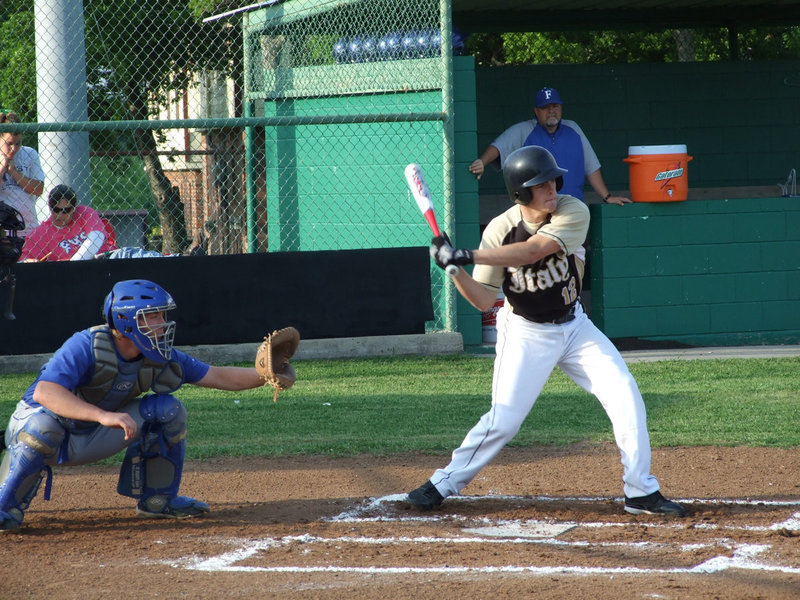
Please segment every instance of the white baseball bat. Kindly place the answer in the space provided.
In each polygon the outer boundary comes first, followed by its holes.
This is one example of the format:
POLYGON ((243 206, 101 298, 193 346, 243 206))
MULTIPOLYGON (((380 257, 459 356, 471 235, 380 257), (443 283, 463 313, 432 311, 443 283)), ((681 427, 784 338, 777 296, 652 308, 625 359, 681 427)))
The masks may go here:
MULTIPOLYGON (((433 233, 437 237, 441 235, 435 214, 432 199, 420 165, 415 163, 409 163, 404 170, 405 177, 410 190, 419 208, 433 233)), ((455 265, 448 265, 445 270, 448 275, 453 276, 458 273, 459 267, 455 265)))

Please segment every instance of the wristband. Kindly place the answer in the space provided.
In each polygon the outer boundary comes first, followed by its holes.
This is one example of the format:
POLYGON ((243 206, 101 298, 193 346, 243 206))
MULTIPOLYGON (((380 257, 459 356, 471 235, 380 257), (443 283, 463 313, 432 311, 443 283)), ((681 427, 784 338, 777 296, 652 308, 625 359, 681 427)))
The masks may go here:
POLYGON ((611 196, 612 195, 611 192, 609 192, 603 197, 603 201, 604 203, 608 201, 608 200, 611 196))
POLYGON ((456 265, 461 266, 472 264, 474 264, 474 258, 472 250, 468 249, 455 249, 448 264, 456 265))

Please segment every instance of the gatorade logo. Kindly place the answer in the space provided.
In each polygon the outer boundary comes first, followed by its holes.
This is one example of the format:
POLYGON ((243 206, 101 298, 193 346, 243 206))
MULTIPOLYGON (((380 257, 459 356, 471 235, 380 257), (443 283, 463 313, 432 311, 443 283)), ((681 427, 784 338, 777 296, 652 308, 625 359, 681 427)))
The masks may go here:
POLYGON ((656 174, 654 181, 662 181, 682 176, 684 172, 684 168, 672 169, 674 170, 663 171, 656 174))

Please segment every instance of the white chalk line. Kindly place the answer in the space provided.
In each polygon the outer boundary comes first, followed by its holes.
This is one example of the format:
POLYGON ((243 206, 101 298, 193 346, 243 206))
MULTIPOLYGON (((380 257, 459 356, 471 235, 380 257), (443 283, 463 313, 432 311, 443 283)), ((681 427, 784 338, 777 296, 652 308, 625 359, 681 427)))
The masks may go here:
MULTIPOLYGON (((338 515, 321 519, 327 522, 342 522, 346 523, 365 522, 425 522, 448 521, 474 521, 474 517, 450 514, 444 515, 396 516, 387 513, 386 507, 406 500, 406 494, 394 494, 376 498, 371 498, 368 503, 343 512, 338 515), (363 516, 379 510, 385 514, 373 516, 363 516)), ((447 502, 473 502, 483 500, 533 501, 556 502, 603 502, 610 499, 597 497, 499 496, 455 496, 447 498, 447 502)), ((785 521, 765 526, 722 525, 711 523, 698 523, 693 526, 697 529, 739 531, 753 531, 800 530, 800 511, 785 521)), ((734 499, 677 499, 682 503, 715 505, 764 506, 785 507, 800 506, 800 500, 756 500, 734 499)), ((558 522, 575 526, 603 528, 608 527, 628 527, 637 523, 625 522, 584 522, 560 521, 558 522)), ((684 521, 673 521, 668 523, 648 522, 648 528, 684 529, 686 526, 684 521)), ((622 503, 624 498, 613 499, 622 503)), ((493 521, 496 525, 504 521, 493 521)))
MULTIPOLYGON (((543 544, 566 547, 623 547, 633 550, 671 549, 674 545, 654 542, 595 542, 558 540, 554 538, 506 537, 487 538, 482 536, 451 538, 429 537, 391 537, 373 538, 364 536, 323 538, 307 535, 255 540, 229 540, 235 544, 242 544, 238 549, 212 557, 187 557, 172 561, 158 561, 180 569, 210 572, 250 572, 283 573, 401 574, 522 573, 537 575, 567 574, 584 575, 607 575, 708 574, 734 569, 800 574, 800 567, 771 564, 757 558, 772 547, 768 544, 738 544, 726 538, 706 543, 676 545, 680 552, 719 547, 732 551, 731 556, 716 556, 690 567, 656 568, 624 567, 585 567, 573 565, 548 566, 518 565, 469 567, 465 566, 400 567, 312 566, 245 566, 237 564, 262 552, 292 544, 351 544, 374 545, 425 544, 543 544)), ((372 499, 364 505, 323 520, 329 522, 392 522, 453 520, 454 515, 441 516, 395 517, 388 515, 365 517, 365 513, 386 509, 387 504, 405 501, 405 493, 372 499)), ((694 524, 696 529, 755 531, 800 530, 800 511, 785 521, 767 526, 722 526, 714 524, 694 524)), ((800 506, 800 501, 780 501, 729 499, 681 499, 682 502, 743 505, 800 506)), ((490 499, 553 501, 605 501, 605 498, 564 498, 505 496, 468 496, 451 498, 447 501, 472 501, 490 499)), ((583 522, 558 522, 571 527, 629 527, 639 522, 583 522)), ((536 521, 482 519, 485 523, 512 525, 532 524, 536 521)), ((667 523, 646 522, 648 527, 686 528, 685 522, 667 523)), ((460 518, 474 523, 475 519, 460 518)))
MULTIPOLYGON (((561 497, 539 496, 489 495, 483 496, 451 496, 447 498, 446 503, 466 503, 490 500, 497 501, 562 502, 593 503, 611 501, 623 503, 625 498, 589 497, 561 497)), ((358 518, 371 511, 382 510, 388 505, 406 501, 408 494, 394 494, 376 498, 372 498, 365 504, 343 512, 336 516, 323 519, 327 521, 345 521, 353 517, 358 518)), ((694 499, 682 498, 674 501, 684 503, 715 505, 768 506, 783 507, 800 506, 800 500, 755 500, 733 499, 694 499)), ((427 519, 431 518, 426 516, 421 518, 427 519)))
MULTIPOLYGON (((162 561, 162 564, 193 571, 215 572, 314 573, 389 574, 525 573, 542 575, 561 574, 632 574, 636 575, 671 574, 710 574, 732 569, 741 569, 778 572, 793 574, 800 574, 800 568, 769 564, 759 561, 755 557, 769 549, 770 545, 756 544, 742 544, 735 547, 732 556, 717 556, 691 567, 655 568, 625 567, 586 567, 566 565, 548 567, 529 565, 482 566, 478 567, 454 566, 428 567, 406 567, 304 566, 244 566, 236 564, 252 557, 260 552, 285 545, 285 539, 269 539, 251 541, 234 551, 210 558, 189 557, 175 561, 162 561)), ((444 538, 437 540, 424 538, 423 543, 452 543, 456 538, 444 538)), ((341 538, 339 542, 354 541, 354 538, 341 538)), ((413 542, 419 542, 418 538, 408 538, 413 542)), ((479 540, 481 544, 488 540, 479 540)), ((477 543, 473 540, 467 543, 477 543)))

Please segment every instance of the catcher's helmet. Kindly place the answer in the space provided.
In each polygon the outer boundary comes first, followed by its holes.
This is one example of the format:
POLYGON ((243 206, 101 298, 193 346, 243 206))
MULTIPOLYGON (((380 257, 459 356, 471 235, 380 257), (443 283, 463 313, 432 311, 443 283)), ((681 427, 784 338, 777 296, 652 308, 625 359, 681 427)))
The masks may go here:
POLYGON ((552 180, 556 180, 556 190, 559 191, 563 185, 563 175, 568 171, 558 166, 552 154, 547 150, 539 146, 526 146, 516 150, 509 155, 503 167, 503 175, 510 198, 517 204, 526 205, 531 202, 531 195, 527 188, 552 180))
POLYGON ((116 283, 105 299, 103 312, 107 323, 133 342, 146 358, 161 363, 171 358, 175 329, 175 321, 166 321, 166 312, 176 308, 176 304, 168 292, 153 282, 145 280, 125 280, 116 283), (152 322, 149 317, 160 312, 164 312, 164 321, 152 322))

